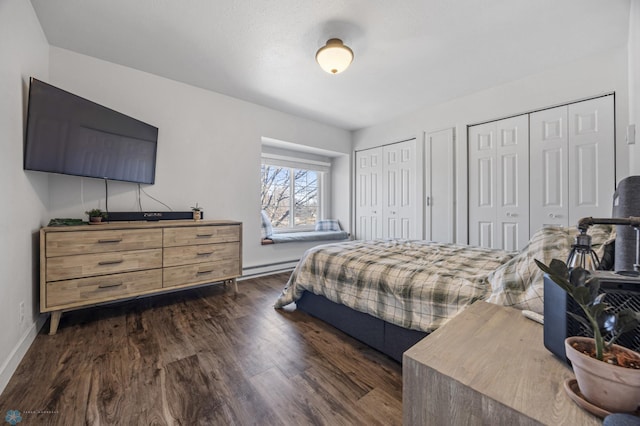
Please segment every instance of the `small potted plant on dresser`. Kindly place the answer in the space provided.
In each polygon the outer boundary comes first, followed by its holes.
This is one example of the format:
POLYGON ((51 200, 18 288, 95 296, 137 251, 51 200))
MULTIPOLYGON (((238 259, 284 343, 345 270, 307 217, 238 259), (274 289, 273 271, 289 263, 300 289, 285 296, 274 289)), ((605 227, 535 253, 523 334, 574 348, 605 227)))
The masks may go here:
POLYGON ((594 338, 573 336, 565 340, 566 356, 571 362, 579 390, 586 400, 597 407, 608 412, 635 412, 640 404, 640 354, 632 350, 614 343, 621 334, 635 329, 638 324, 638 314, 628 308, 614 313, 609 305, 604 301, 606 294, 598 292, 600 287, 598 278, 583 268, 574 268, 570 270, 564 262, 553 258, 548 266, 535 259, 536 264, 581 307, 585 317, 569 313, 589 331, 594 338), (609 333, 611 338, 606 342, 602 330, 609 333))
POLYGON ((100 209, 93 209, 85 212, 89 217, 89 223, 91 224, 95 224, 102 223, 103 219, 106 218, 106 213, 104 212, 100 209))
POLYGON ((196 221, 198 221, 202 219, 202 207, 199 206, 197 202, 196 201, 196 205, 191 207, 191 209, 193 213, 193 219, 196 221))

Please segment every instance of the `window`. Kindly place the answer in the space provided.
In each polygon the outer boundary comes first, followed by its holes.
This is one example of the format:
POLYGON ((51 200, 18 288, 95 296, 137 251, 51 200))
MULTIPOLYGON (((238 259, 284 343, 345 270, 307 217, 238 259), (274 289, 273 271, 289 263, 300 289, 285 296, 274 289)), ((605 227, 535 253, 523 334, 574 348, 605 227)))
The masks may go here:
POLYGON ((329 207, 329 176, 331 172, 331 158, 304 152, 298 152, 291 149, 286 149, 270 147, 263 144, 262 149, 262 164, 260 176, 261 204, 261 209, 265 211, 274 229, 279 232, 314 230, 316 222, 324 217, 329 207))
POLYGON ((280 230, 293 229, 299 230, 308 229, 313 229, 317 220, 321 219, 321 184, 323 172, 306 167, 289 167, 270 163, 268 158, 263 160, 261 171, 261 208, 267 213, 273 227, 280 230))

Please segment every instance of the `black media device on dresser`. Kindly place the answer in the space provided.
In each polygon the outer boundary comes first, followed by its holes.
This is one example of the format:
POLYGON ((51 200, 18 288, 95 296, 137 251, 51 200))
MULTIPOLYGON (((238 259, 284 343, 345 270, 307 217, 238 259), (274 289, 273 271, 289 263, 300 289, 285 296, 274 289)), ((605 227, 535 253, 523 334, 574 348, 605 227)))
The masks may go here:
MULTIPOLYGON (((544 346, 563 361, 568 362, 565 353, 564 340, 571 336, 588 336, 580 322, 572 317, 571 313, 584 317, 582 310, 572 298, 545 274, 544 281, 544 346)), ((600 280, 600 293, 606 293, 605 300, 616 312, 623 309, 631 309, 640 313, 640 277, 632 277, 619 274, 609 271, 596 271, 596 275, 600 280)), ((640 325, 636 329, 621 336, 616 343, 640 352, 640 325)))
MULTIPOLYGON (((108 214, 107 221, 111 222, 120 221, 148 221, 171 220, 189 220, 193 218, 193 211, 174 211, 152 212, 133 212, 109 212, 108 214)), ((203 213, 201 210, 201 219, 204 219, 203 213)))

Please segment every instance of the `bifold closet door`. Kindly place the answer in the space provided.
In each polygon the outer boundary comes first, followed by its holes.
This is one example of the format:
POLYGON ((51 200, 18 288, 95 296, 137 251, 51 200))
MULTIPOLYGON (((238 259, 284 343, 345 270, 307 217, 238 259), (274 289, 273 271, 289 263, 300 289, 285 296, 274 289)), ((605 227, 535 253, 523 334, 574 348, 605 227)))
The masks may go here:
POLYGON ((425 239, 445 243, 455 243, 455 137, 454 128, 434 132, 428 133, 425 138, 424 160, 425 166, 425 239))
POLYGON ((418 209, 417 176, 416 139, 392 144, 383 147, 383 237, 390 239, 417 239, 421 237, 417 232, 418 209))
POLYGON ((508 250, 519 250, 527 244, 529 237, 529 140, 528 115, 522 115, 515 117, 470 127, 469 135, 469 240, 471 245, 508 250))
POLYGON ((568 124, 568 106, 562 106, 537 112, 530 115, 530 133, 531 217, 530 225, 532 234, 544 226, 569 226, 569 212, 568 195, 569 185, 568 124))
POLYGON ((581 217, 611 217, 613 206, 613 195, 615 191, 615 137, 614 96, 611 95, 568 105, 569 143, 569 226, 576 225, 581 217))
POLYGON ((581 217, 610 217, 612 212, 612 203, 615 186, 615 176, 614 97, 611 95, 541 111, 531 114, 531 233, 545 226, 575 226, 581 217))
POLYGON ((469 245, 491 248, 496 247, 496 210, 497 206, 496 191, 496 126, 494 122, 469 127, 468 145, 469 163, 469 180, 468 184, 469 198, 469 245))
POLYGON ((521 249, 529 242, 529 124, 527 115, 522 115, 497 122, 497 194, 498 200, 497 216, 499 248, 512 251, 521 249))
POLYGON ((382 148, 380 147, 356 152, 356 238, 362 240, 370 240, 383 238, 382 185, 383 174, 382 161, 382 148))

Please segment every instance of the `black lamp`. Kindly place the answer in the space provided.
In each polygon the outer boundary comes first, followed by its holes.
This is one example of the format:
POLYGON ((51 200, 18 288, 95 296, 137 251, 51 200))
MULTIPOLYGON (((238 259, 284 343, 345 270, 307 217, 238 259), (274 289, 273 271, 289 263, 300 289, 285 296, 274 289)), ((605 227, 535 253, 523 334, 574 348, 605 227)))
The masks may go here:
POLYGON ((580 233, 577 235, 566 263, 569 268, 581 267, 581 268, 593 271, 597 270, 600 264, 600 260, 591 246, 591 236, 587 234, 587 229, 580 229, 580 233))
POLYGON ((579 220, 578 227, 580 233, 576 236, 576 240, 569 255, 567 262, 567 267, 581 267, 588 270, 596 270, 600 264, 600 260, 595 252, 591 247, 591 237, 586 233, 589 227, 596 224, 623 225, 632 226, 636 231, 636 258, 633 267, 634 271, 616 271, 620 274, 635 276, 640 275, 640 217, 616 218, 599 218, 587 217, 579 220))

